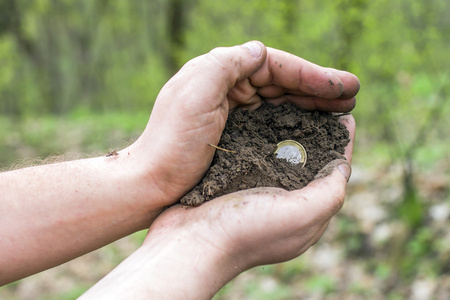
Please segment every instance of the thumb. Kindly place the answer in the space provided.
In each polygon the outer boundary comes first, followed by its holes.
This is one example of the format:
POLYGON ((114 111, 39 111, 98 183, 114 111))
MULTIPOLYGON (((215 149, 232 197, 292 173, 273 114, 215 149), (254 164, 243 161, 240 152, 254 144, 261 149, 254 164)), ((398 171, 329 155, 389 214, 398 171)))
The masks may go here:
POLYGON ((347 181, 350 175, 350 166, 346 160, 334 160, 328 164, 323 168, 312 182, 302 189, 289 192, 291 200, 302 203, 304 207, 301 209, 308 211, 308 217, 316 221, 321 219, 324 225, 328 221, 343 207, 345 196, 345 189, 347 185, 347 181), (300 200, 307 200, 305 201, 298 201, 300 200))
POLYGON ((225 99, 228 93, 237 83, 254 74, 263 64, 267 55, 267 49, 260 41, 251 41, 241 45, 230 47, 221 47, 213 49, 208 53, 193 59, 188 62, 169 80, 160 93, 159 98, 166 97, 174 102, 179 102, 184 103, 188 101, 188 108, 194 107, 201 112, 207 112, 220 106, 225 99))
POLYGON ((203 60, 198 61, 197 67, 198 66, 207 71, 208 77, 214 82, 227 82, 227 89, 231 89, 237 82, 249 77, 257 71, 262 65, 265 60, 267 53, 266 47, 260 41, 251 41, 241 45, 230 47, 219 47, 212 50, 204 56, 203 60))
POLYGON ((337 168, 347 181, 347 183, 349 179, 351 174, 351 169, 350 165, 348 161, 344 159, 337 159, 330 162, 326 165, 319 171, 315 177, 315 179, 320 179, 328 176, 329 175, 333 173, 333 171, 337 168))
POLYGON ((350 176, 351 170, 350 164, 345 160, 335 160, 326 165, 317 175, 314 180, 302 189, 290 192, 294 198, 307 199, 307 202, 314 203, 313 207, 310 208, 311 215, 318 216, 324 220, 328 220, 340 210, 344 203, 346 186, 350 176))

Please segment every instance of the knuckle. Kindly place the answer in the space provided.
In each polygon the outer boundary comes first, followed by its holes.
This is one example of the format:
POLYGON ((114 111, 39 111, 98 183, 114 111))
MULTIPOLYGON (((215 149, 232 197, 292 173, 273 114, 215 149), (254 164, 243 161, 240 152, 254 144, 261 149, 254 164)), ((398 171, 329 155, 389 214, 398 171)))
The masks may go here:
POLYGON ((214 69, 217 73, 219 77, 226 82, 229 88, 233 87, 236 83, 239 76, 239 69, 242 65, 242 56, 238 55, 231 50, 232 48, 219 47, 211 50, 205 57, 208 67, 214 69))

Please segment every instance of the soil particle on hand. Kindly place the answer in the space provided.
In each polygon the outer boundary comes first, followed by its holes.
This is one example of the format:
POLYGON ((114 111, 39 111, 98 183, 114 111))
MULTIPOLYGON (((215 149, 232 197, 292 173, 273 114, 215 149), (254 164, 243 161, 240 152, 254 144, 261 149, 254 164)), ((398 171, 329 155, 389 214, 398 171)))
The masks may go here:
POLYGON ((236 191, 257 187, 278 187, 288 190, 300 189, 307 185, 325 165, 334 160, 343 158, 344 150, 349 141, 349 133, 345 126, 339 122, 337 117, 330 113, 303 110, 291 104, 285 104, 276 106, 265 102, 261 107, 253 111, 235 109, 230 113, 218 147, 229 151, 217 149, 214 156, 211 166, 199 184, 179 201, 184 205, 196 206, 220 196, 236 191), (307 155, 306 165, 293 164, 284 159, 277 158, 275 152, 278 143, 285 140, 293 140, 299 143, 305 148, 307 155))

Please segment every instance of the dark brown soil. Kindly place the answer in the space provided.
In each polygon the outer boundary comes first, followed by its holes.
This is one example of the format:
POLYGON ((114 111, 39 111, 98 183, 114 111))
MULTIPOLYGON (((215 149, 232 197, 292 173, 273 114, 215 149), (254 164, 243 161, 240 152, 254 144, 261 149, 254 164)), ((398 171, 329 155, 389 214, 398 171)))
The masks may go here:
POLYGON ((336 159, 343 159, 344 148, 349 143, 349 134, 345 126, 339 122, 337 117, 329 113, 314 111, 305 111, 291 104, 285 104, 277 106, 266 103, 255 111, 235 110, 230 114, 218 147, 228 150, 228 151, 217 149, 209 170, 199 184, 179 202, 185 205, 198 206, 204 202, 235 191, 258 187, 279 187, 288 190, 300 189, 312 181, 317 173, 328 163, 336 159), (302 164, 293 164, 284 159, 276 158, 275 152, 278 143, 285 140, 293 140, 302 144, 307 153, 306 165, 302 169, 302 164))

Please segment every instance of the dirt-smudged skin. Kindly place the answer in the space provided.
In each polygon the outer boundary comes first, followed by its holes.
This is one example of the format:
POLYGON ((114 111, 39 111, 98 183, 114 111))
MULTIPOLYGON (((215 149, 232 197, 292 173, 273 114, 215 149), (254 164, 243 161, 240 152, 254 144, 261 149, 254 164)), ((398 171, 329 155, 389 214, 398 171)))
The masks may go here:
POLYGON ((276 106, 266 103, 254 111, 235 110, 230 114, 218 147, 229 150, 225 151, 217 149, 210 168, 200 183, 180 201, 183 205, 198 206, 204 202, 235 191, 258 187, 280 187, 288 190, 299 189, 307 185, 326 164, 335 159, 343 159, 344 148, 349 143, 349 134, 344 125, 339 122, 338 118, 329 113, 305 111, 293 105, 287 104, 276 106), (307 153, 307 160, 305 166, 293 165, 285 160, 276 158, 274 152, 278 143, 284 140, 294 140, 303 145, 307 153))

